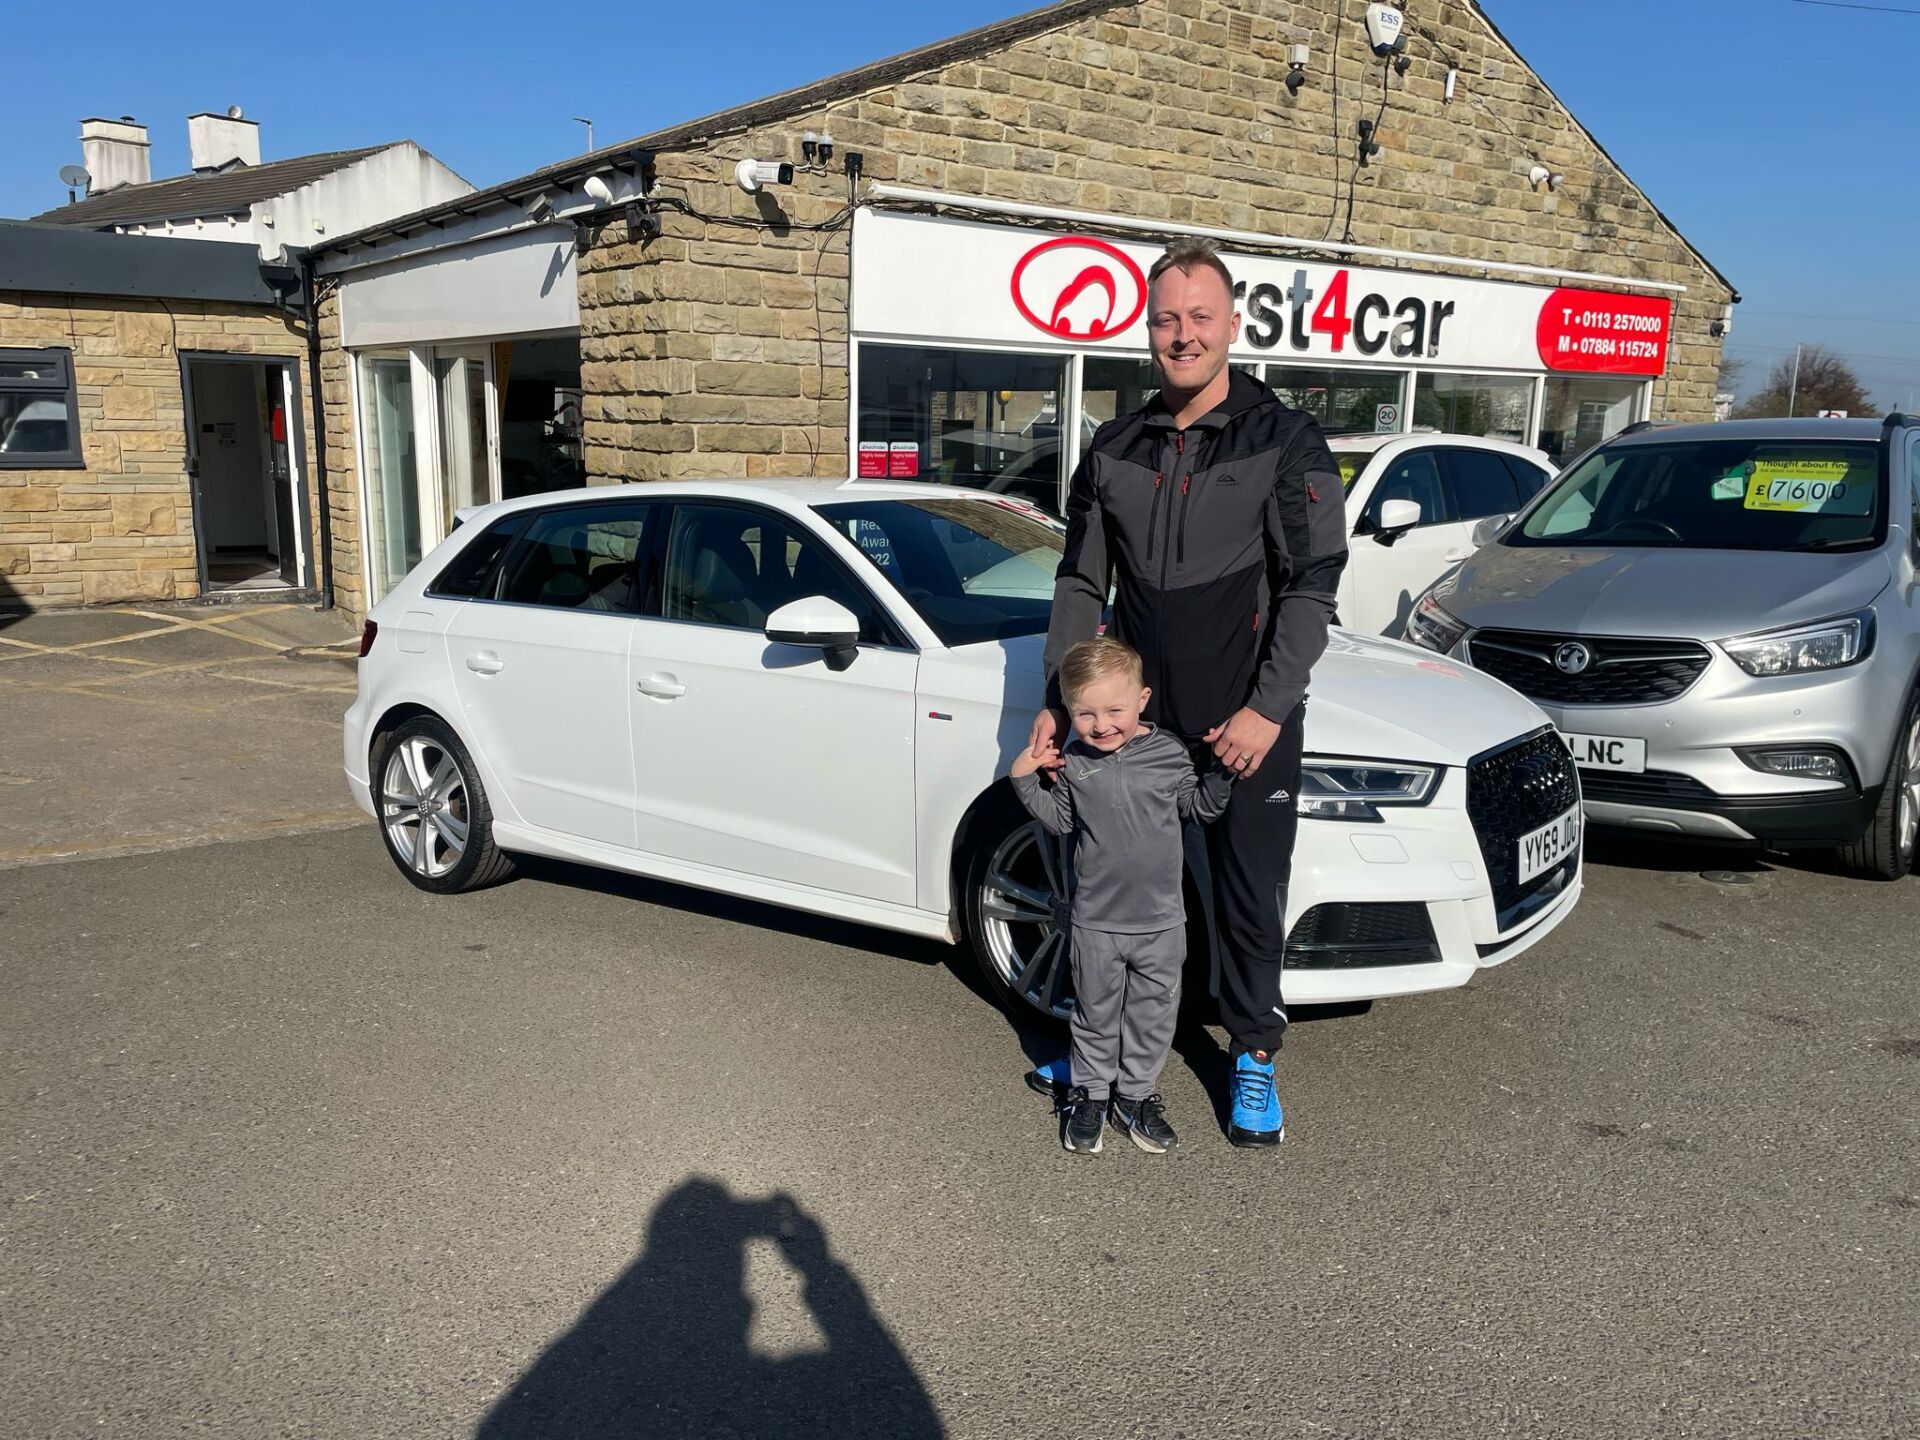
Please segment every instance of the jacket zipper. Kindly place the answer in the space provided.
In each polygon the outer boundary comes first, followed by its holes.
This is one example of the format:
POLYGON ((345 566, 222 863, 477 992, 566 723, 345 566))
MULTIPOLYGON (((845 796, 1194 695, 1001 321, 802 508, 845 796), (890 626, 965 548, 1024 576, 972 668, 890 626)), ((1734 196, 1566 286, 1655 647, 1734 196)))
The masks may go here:
MULTIPOLYGON (((1175 472, 1180 472, 1184 450, 1184 431, 1177 431, 1175 435, 1176 447, 1175 472)), ((1160 587, 1164 593, 1166 584, 1170 547, 1166 547, 1161 552, 1160 587)), ((1172 506, 1172 494, 1169 490, 1167 501, 1168 518, 1166 528, 1170 533, 1174 525, 1171 514, 1172 506)), ((1185 494, 1190 477, 1182 475, 1181 494, 1185 494)), ((1151 553, 1151 542, 1149 548, 1151 553)))
POLYGON ((1160 498, 1165 476, 1163 471, 1156 471, 1153 495, 1150 502, 1150 521, 1147 542, 1147 554, 1149 559, 1153 555, 1155 539, 1158 532, 1160 513, 1160 498))

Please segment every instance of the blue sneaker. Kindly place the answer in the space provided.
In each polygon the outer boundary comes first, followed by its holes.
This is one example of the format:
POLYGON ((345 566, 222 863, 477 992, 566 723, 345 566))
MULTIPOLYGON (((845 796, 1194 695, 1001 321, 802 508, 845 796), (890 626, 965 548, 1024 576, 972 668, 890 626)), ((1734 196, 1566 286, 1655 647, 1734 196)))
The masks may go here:
POLYGON ((1025 1082, 1030 1089, 1050 1099, 1057 1105, 1064 1104, 1071 1085, 1071 1073, 1070 1056, 1063 1055, 1037 1066, 1026 1074, 1025 1082))
POLYGON ((1233 1102, 1228 1137, 1233 1145, 1246 1148, 1269 1147, 1279 1144, 1284 1136, 1284 1115, 1275 1090, 1273 1052, 1244 1050, 1236 1047, 1233 1053, 1234 1069, 1232 1079, 1233 1102))

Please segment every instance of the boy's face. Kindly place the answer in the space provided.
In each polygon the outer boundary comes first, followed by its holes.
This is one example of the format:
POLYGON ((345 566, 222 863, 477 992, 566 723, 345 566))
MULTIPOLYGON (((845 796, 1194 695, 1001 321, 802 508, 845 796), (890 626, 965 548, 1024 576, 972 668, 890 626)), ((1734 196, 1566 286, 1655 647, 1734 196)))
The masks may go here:
POLYGON ((1088 683, 1069 700, 1070 717, 1076 734, 1085 744, 1103 752, 1116 751, 1132 739, 1138 730, 1142 714, 1150 696, 1150 690, 1137 684, 1123 671, 1102 676, 1088 683))

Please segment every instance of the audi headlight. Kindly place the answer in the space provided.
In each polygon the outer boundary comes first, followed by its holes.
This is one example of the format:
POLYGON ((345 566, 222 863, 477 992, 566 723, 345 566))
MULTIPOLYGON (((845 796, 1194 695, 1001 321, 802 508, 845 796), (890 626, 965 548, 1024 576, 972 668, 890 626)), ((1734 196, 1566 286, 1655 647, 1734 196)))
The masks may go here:
POLYGON ((1856 663, 1869 652, 1872 636, 1871 611, 1811 626, 1746 636, 1721 642, 1721 647, 1747 674, 1764 677, 1828 670, 1856 663))
POLYGON ((1406 633, 1409 641, 1442 654, 1448 654, 1467 633, 1467 627, 1441 605, 1432 592, 1427 592, 1415 605, 1408 618, 1406 633))
POLYGON ((1298 811, 1302 816, 1319 819, 1382 822, 1379 806, 1422 806, 1432 797, 1441 771, 1435 767, 1389 763, 1309 759, 1303 762, 1298 811))

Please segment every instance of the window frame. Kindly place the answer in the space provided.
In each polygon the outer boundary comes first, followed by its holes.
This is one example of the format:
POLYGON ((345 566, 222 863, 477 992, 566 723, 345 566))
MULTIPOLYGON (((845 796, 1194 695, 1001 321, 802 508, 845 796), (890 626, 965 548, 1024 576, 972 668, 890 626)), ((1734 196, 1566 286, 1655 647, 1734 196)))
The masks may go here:
POLYGON ((904 630, 881 591, 860 575, 807 517, 760 504, 728 498, 681 495, 657 501, 663 520, 654 527, 652 544, 646 549, 646 570, 641 617, 662 624, 765 636, 765 629, 666 616, 664 606, 667 556, 680 511, 689 507, 742 512, 758 522, 777 521, 803 542, 814 544, 850 587, 865 595, 883 638, 876 640, 863 637, 857 643, 858 648, 873 648, 917 654, 921 651, 904 630))
POLYGON ((620 618, 645 618, 649 613, 649 604, 657 601, 657 574, 653 561, 654 549, 649 528, 671 505, 659 500, 618 499, 595 495, 514 512, 476 530, 474 542, 502 525, 512 525, 511 537, 489 566, 476 595, 466 596, 437 591, 438 579, 458 564, 458 555, 448 562, 423 591, 425 597, 458 604, 485 604, 550 613, 569 613, 620 618), (503 598, 497 595, 507 559, 514 555, 534 526, 553 514, 572 509, 600 509, 615 505, 631 505, 639 511, 644 537, 636 552, 635 601, 622 610, 586 610, 503 598))
MULTIPOLYGON (((1450 483, 1443 458, 1438 452, 1445 447, 1432 444, 1415 444, 1401 451, 1388 461, 1375 481, 1354 531, 1354 535, 1370 535, 1379 533, 1379 512, 1385 501, 1383 489, 1390 473, 1394 468, 1419 458, 1425 458, 1432 470, 1434 490, 1440 501, 1451 509, 1453 501, 1450 483)), ((1431 519, 1424 512, 1421 521, 1413 527, 1414 532, 1436 525, 1460 523, 1451 513, 1444 519, 1431 519)))
POLYGON ((1439 461, 1442 481, 1455 522, 1470 523, 1495 516, 1513 516, 1524 506, 1528 497, 1521 495, 1521 482, 1502 452, 1455 443, 1432 446, 1439 461), (1507 478, 1512 488, 1512 504, 1506 508, 1477 514, 1467 514, 1469 507, 1463 503, 1462 479, 1455 474, 1456 457, 1464 454, 1482 457, 1507 478))
POLYGON ((59 399, 64 403, 71 445, 65 450, 0 453, 0 470, 86 469, 84 443, 77 403, 77 386, 72 349, 58 347, 0 347, 0 359, 29 363, 50 360, 58 364, 60 375, 53 379, 0 379, 0 393, 24 394, 33 399, 59 399))

